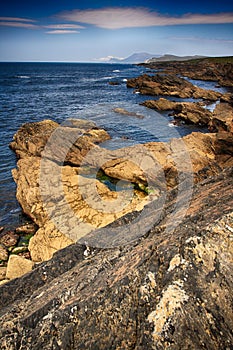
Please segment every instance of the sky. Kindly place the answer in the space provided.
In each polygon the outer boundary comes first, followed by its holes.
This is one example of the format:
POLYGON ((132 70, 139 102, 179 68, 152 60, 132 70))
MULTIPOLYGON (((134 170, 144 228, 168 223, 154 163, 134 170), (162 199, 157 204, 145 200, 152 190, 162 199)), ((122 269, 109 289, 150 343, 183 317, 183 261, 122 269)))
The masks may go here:
POLYGON ((211 0, 197 0, 193 1, 175 0, 114 1, 70 0, 7 0, 0 3, 0 61, 89 62, 105 62, 109 56, 124 58, 136 52, 147 52, 153 55, 173 54, 182 56, 187 55, 223 56, 233 55, 233 5, 232 0, 215 1, 211 0))

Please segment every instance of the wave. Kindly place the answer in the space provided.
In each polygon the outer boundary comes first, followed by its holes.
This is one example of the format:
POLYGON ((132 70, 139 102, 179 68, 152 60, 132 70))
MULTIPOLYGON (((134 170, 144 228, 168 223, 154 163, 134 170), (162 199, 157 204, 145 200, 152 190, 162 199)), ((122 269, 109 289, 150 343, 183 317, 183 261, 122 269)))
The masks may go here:
POLYGON ((18 76, 17 77, 17 78, 24 79, 30 79, 30 76, 22 75, 18 76))
POLYGON ((97 80, 106 80, 111 79, 116 77, 113 76, 108 76, 104 77, 97 80))

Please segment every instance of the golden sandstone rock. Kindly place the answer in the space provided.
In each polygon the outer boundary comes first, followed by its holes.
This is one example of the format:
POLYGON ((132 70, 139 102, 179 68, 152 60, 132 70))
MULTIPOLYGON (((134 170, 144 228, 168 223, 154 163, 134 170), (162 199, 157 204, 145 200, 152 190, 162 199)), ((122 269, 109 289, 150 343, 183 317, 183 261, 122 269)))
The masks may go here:
POLYGON ((32 270, 34 263, 30 260, 17 255, 12 254, 9 259, 7 267, 6 276, 7 279, 12 279, 17 278, 32 270))

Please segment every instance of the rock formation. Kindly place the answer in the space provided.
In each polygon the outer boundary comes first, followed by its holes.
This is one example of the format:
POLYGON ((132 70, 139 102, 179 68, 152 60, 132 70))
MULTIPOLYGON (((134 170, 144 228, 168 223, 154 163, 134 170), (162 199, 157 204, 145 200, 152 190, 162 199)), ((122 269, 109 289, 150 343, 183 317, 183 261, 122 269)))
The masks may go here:
POLYGON ((210 90, 206 90, 198 87, 194 85, 188 81, 175 75, 170 75, 156 74, 152 76, 145 74, 137 78, 127 79, 127 87, 134 88, 136 92, 139 92, 144 95, 151 95, 158 96, 162 95, 167 96, 171 96, 183 98, 191 98, 191 97, 196 99, 201 98, 207 100, 216 101, 221 95, 221 93, 210 90))
POLYGON ((194 133, 179 140, 173 139, 168 143, 154 142, 111 151, 102 148, 96 144, 109 138, 108 134, 91 122, 79 120, 69 120, 67 124, 61 126, 51 121, 27 124, 23 125, 14 137, 11 147, 19 157, 17 169, 13 170, 13 175, 17 185, 17 198, 24 211, 40 228, 30 240, 29 249, 32 260, 36 262, 50 259, 54 252, 71 244, 96 228, 105 226, 127 213, 137 210, 141 210, 149 201, 162 195, 179 184, 181 176, 191 178, 196 182, 200 181, 209 176, 216 174, 226 167, 233 165, 230 153, 232 138, 229 133, 231 121, 220 113, 221 109, 217 108, 212 119, 212 112, 207 112, 199 105, 185 102, 177 103, 161 99, 154 102, 148 102, 160 109, 172 107, 176 111, 180 111, 177 116, 202 124, 212 121, 212 128, 219 132, 219 123, 224 117, 227 135, 218 132, 210 134, 194 133), (118 191, 108 188, 98 175, 99 170, 122 188, 118 191), (228 153, 223 150, 228 148, 228 153))
POLYGON ((209 58, 199 59, 193 59, 189 61, 181 62, 159 62, 147 64, 142 64, 150 68, 155 69, 167 74, 176 74, 180 75, 194 79, 210 81, 216 81, 219 85, 224 86, 233 86, 233 61, 232 57, 222 57, 213 58, 209 58))
MULTIPOLYGON (((89 349, 110 349, 139 350, 146 349, 169 350, 188 349, 229 350, 233 344, 232 281, 232 243, 231 238, 233 230, 232 194, 233 156, 233 110, 230 96, 200 89, 180 77, 159 74, 153 77, 147 75, 127 81, 127 85, 144 94, 200 98, 214 101, 221 99, 212 113, 203 108, 203 103, 175 102, 161 98, 157 101, 146 101, 145 106, 161 110, 172 110, 175 116, 188 122, 208 126, 212 133, 193 133, 180 139, 172 139, 169 143, 153 142, 112 151, 103 148, 98 144, 110 138, 108 133, 91 122, 80 120, 69 120, 64 126, 50 121, 24 124, 14 137, 11 147, 18 156, 17 169, 12 170, 17 186, 17 197, 24 211, 37 225, 27 225, 12 232, 0 232, 0 259, 4 265, 9 257, 8 266, 0 266, 0 304, 0 332, 1 350, 30 349, 89 349), (18 256, 16 245, 22 232, 32 235, 29 242, 30 256, 24 255, 18 256)), ((138 117, 130 112, 119 108, 116 113, 138 117)), ((225 66, 219 74, 226 81, 224 73, 229 71, 225 66)))
MULTIPOLYGON (((173 225, 167 225, 167 216, 171 211, 176 195, 174 191, 170 192, 164 214, 156 224, 144 237, 127 245, 108 249, 93 248, 75 244, 57 252, 52 259, 35 267, 33 271, 0 287, 1 299, 0 318, 1 349, 91 349, 175 349, 230 349, 232 342, 232 282, 231 278, 232 268, 231 262, 232 254, 230 237, 233 229, 232 204, 232 169, 223 172, 217 177, 211 177, 195 186, 192 200, 185 218, 179 226, 173 229, 173 225)), ((114 231, 121 224, 123 232, 127 224, 134 220, 135 212, 107 227, 109 232, 114 231)))
POLYGON ((159 111, 163 111, 172 110, 173 112, 172 114, 176 120, 177 119, 181 120, 188 124, 194 124, 202 126, 208 126, 212 118, 212 112, 208 111, 207 109, 203 107, 202 103, 186 102, 175 102, 161 98, 158 100, 147 100, 141 104, 149 108, 155 109, 159 111))

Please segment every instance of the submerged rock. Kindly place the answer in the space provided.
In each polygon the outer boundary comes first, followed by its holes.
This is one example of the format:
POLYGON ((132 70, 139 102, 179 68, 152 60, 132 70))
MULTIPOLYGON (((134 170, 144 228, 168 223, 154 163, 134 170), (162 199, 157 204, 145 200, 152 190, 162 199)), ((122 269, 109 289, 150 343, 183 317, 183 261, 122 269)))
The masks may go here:
POLYGON ((115 108, 112 110, 116 113, 122 114, 123 115, 135 117, 139 119, 144 119, 144 116, 135 112, 131 112, 126 110, 123 108, 115 108))

